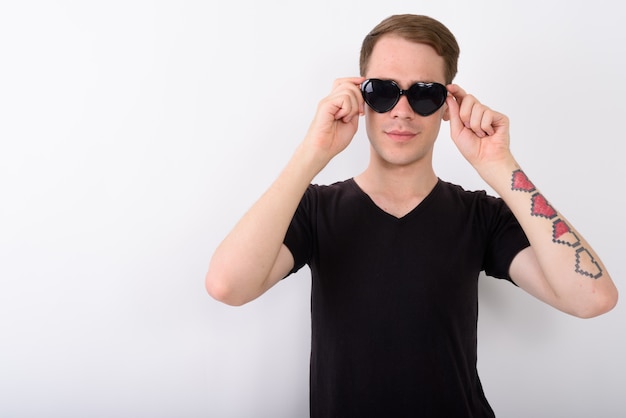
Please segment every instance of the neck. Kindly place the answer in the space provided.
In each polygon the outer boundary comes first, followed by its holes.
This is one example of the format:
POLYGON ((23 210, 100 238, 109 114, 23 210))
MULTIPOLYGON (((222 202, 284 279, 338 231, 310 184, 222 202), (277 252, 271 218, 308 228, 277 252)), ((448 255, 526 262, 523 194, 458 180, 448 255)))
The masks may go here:
POLYGON ((438 179, 430 161, 417 161, 411 164, 403 165, 396 165, 376 159, 371 159, 370 163, 366 169, 362 173, 355 177, 358 184, 367 192, 381 192, 398 198, 423 195, 422 197, 428 194, 436 184, 438 179))
POLYGON ((354 178, 359 187, 383 210, 397 217, 402 217, 416 207, 434 188, 438 180, 431 164, 426 164, 422 162, 404 166, 388 164, 370 163, 366 170, 354 178))

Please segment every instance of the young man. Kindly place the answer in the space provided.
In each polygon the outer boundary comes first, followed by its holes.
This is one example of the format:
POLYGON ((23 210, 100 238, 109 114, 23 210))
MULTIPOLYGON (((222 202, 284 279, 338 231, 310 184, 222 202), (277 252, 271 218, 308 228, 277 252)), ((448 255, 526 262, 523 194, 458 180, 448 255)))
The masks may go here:
POLYGON ((617 290, 597 254, 565 218, 544 197, 517 164, 509 149, 509 122, 507 117, 485 106, 452 82, 456 73, 459 48, 453 35, 440 22, 424 16, 396 15, 383 20, 363 41, 360 64, 361 77, 339 79, 319 105, 308 133, 279 177, 238 223, 213 254, 206 280, 208 292, 216 299, 237 306, 258 297, 286 276, 308 263, 312 277, 311 417, 425 416, 430 417, 490 417, 495 416, 484 395, 476 369, 477 281, 480 272, 510 281, 546 303, 575 316, 592 317, 611 310, 617 301, 617 290), (451 136, 459 151, 500 197, 468 191, 437 178, 432 165, 433 148, 442 120, 449 121, 451 136), (365 171, 350 179, 327 186, 309 184, 328 162, 351 142, 362 114, 371 146, 370 161, 365 171))

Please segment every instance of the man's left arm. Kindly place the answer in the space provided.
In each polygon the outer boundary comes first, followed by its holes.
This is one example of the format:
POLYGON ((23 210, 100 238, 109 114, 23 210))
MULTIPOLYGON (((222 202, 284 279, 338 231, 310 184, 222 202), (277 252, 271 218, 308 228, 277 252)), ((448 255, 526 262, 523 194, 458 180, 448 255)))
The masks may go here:
POLYGON ((455 85, 449 85, 450 94, 447 101, 452 139, 463 155, 493 189, 507 204, 519 222, 530 242, 531 246, 523 250, 514 258, 510 268, 510 276, 518 286, 539 299, 564 312, 583 318, 593 317, 610 311, 617 303, 618 292, 606 268, 595 251, 584 238, 573 226, 548 200, 528 177, 516 162, 509 149, 509 122, 507 117, 487 107, 455 85))

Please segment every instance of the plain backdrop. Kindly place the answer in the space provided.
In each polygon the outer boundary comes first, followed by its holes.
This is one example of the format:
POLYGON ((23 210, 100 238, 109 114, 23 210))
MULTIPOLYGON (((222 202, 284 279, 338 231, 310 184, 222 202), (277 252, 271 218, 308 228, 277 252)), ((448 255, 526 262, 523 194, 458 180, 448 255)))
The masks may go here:
MULTIPOLYGON (((335 78, 357 75, 359 46, 364 35, 383 18, 396 13, 430 14, 454 31, 462 49, 457 83, 488 105, 510 116, 513 153, 529 177, 596 249, 620 289, 624 291, 624 133, 626 85, 623 75, 626 34, 621 3, 614 1, 360 1, 352 0, 278 1, 3 1, 0 5, 0 417, 133 417, 300 418, 308 415, 310 279, 307 267, 246 306, 233 309, 208 297, 203 279, 214 248, 277 175, 307 130, 318 101, 328 93, 335 78)), ((488 398, 499 417, 626 417, 626 309, 623 300, 611 313, 589 320, 576 319, 544 305, 508 283, 481 276, 478 368, 488 398)), ((473 190, 487 187, 454 148, 445 122, 436 146, 435 168, 439 177, 473 190)), ((351 145, 320 174, 315 182, 326 183, 351 177, 364 169, 370 151, 362 128, 351 145)))

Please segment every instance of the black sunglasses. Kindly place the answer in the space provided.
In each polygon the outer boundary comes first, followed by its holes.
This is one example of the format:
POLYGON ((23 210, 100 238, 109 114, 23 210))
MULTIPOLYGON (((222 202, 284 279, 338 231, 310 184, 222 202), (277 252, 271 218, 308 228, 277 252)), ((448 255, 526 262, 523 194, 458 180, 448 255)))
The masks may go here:
POLYGON ((447 95, 447 90, 445 86, 439 83, 430 83, 418 82, 412 85, 406 90, 401 89, 396 82, 392 80, 368 79, 361 84, 361 89, 364 100, 373 110, 379 113, 384 113, 390 111, 398 102, 403 94, 406 96, 410 105, 414 112, 422 116, 428 116, 434 113, 445 103, 447 95))

